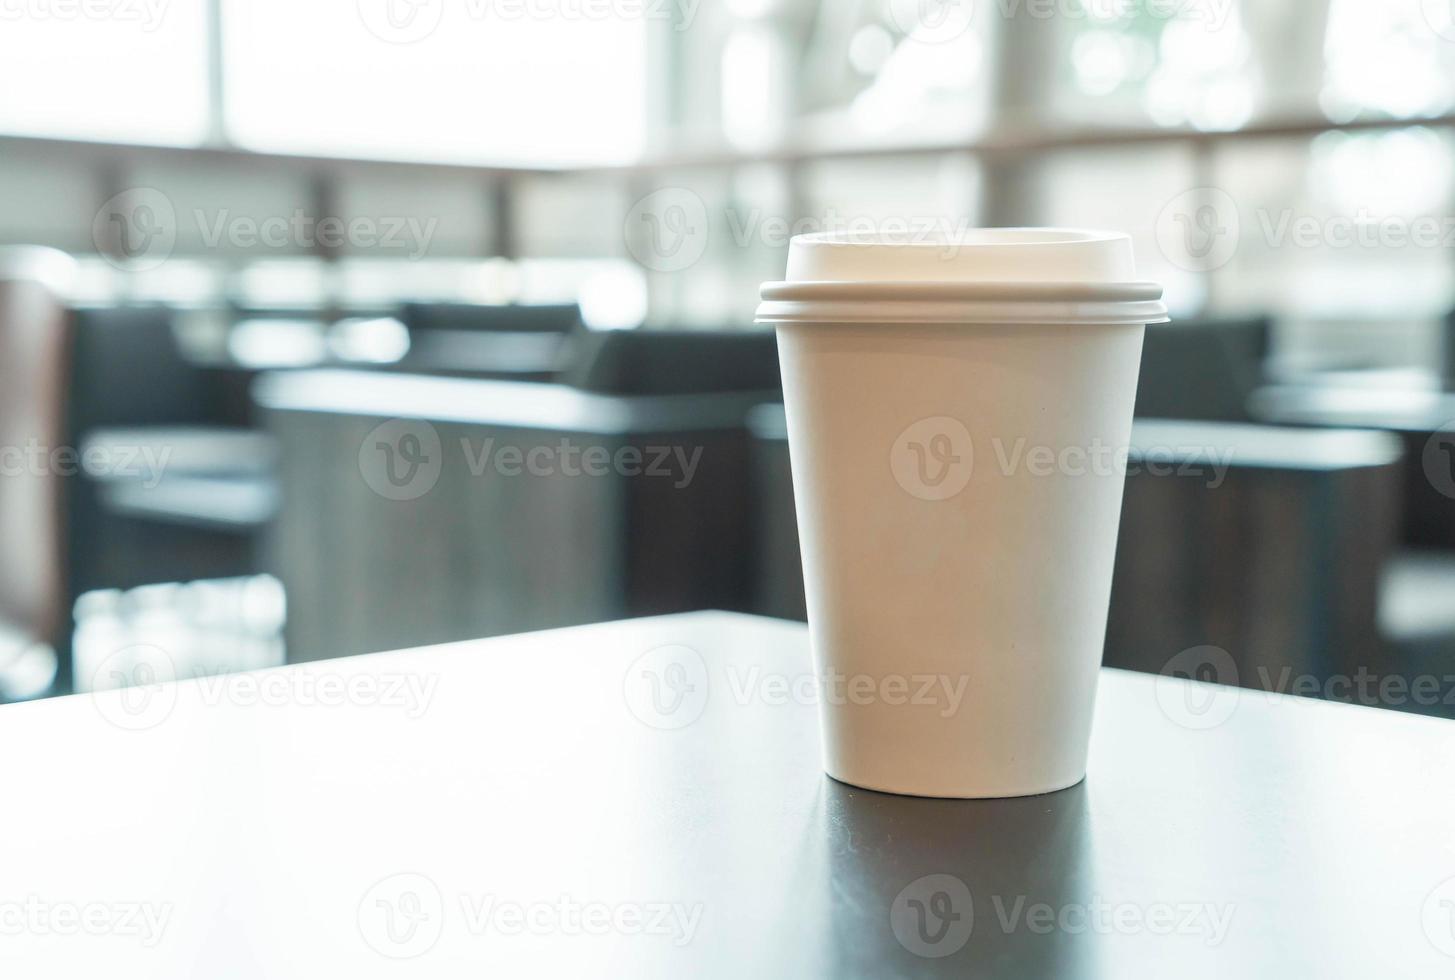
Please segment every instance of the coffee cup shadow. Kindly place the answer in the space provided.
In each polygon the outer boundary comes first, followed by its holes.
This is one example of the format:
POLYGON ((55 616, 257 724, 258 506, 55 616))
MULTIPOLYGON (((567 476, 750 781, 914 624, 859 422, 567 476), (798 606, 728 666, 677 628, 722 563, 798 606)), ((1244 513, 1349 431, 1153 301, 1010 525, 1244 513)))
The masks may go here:
POLYGON ((1095 937, 1085 929, 1064 929, 1063 909, 1083 910, 1096 901, 1091 827, 1086 784, 1048 795, 998 800, 958 800, 903 797, 868 791, 825 779, 822 813, 829 906, 821 950, 834 975, 997 976, 1011 963, 1016 975, 1064 978, 1099 975, 1095 937))

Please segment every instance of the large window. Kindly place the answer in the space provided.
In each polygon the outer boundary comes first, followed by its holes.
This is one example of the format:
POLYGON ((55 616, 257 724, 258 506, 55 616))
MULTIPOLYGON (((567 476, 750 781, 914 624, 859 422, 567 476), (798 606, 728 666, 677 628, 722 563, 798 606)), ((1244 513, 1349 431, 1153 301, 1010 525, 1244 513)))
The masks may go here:
POLYGON ((1442 0, 421 0, 0 0, 0 137, 12 133, 271 151, 284 160, 243 153, 93 152, 0 138, 0 242, 37 242, 95 256, 94 293, 195 302, 220 294, 268 308, 386 304, 393 295, 511 298, 578 296, 615 324, 642 318, 670 326, 748 323, 760 282, 780 273, 791 233, 824 229, 951 230, 966 224, 1103 224, 1132 234, 1143 274, 1163 282, 1177 314, 1264 311, 1278 316, 1283 347, 1347 363, 1429 363, 1438 349, 1438 323, 1455 301, 1455 274, 1441 230, 1450 226, 1455 150, 1448 115, 1455 107, 1455 4, 1442 0), (143 270, 94 237, 98 212, 138 188, 177 219, 169 254, 143 270), (304 233, 261 242, 251 226, 292 227, 295 216, 361 230, 331 247, 304 233), (399 249, 365 230, 419 222, 399 249), (575 166, 645 160, 645 166, 557 173, 575 166), (406 162, 295 162, 287 154, 406 162), (411 160, 483 166, 411 167, 411 160), (1340 129, 1373 119, 1384 129, 1340 129), (501 175, 490 164, 536 171, 501 175))
POLYGON ((609 14, 618 5, 434 0, 363 0, 325 3, 294 0, 227 0, 225 21, 226 113, 230 138, 246 147, 289 152, 501 164, 549 165, 630 160, 639 154, 645 137, 647 34, 653 23, 650 16, 609 14))
POLYGON ((97 0, 87 3, 50 3, 39 0, 5 0, 0 3, 0 132, 142 143, 185 144, 201 141, 208 132, 207 34, 205 4, 200 0, 97 0))
POLYGON ((246 148, 322 155, 526 165, 619 162, 637 157, 645 140, 647 41, 652 28, 671 29, 655 21, 647 4, 547 4, 536 0, 309 0, 88 0, 82 4, 42 0, 0 0, 0 133, 176 145, 199 144, 219 136, 246 148), (213 45, 210 17, 221 8, 221 44, 213 45), (213 116, 214 77, 224 95, 219 119, 213 116), (210 51, 219 55, 221 72, 214 72, 210 51))

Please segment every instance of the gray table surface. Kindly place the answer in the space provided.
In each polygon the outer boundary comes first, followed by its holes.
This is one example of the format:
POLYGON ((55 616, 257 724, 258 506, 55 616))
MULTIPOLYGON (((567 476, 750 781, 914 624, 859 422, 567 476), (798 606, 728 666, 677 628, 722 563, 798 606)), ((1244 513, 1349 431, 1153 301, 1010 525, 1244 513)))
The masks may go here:
MULTIPOLYGON (((1455 725, 1437 720, 1111 671, 1103 672, 1089 780, 1065 792, 1021 800, 964 802, 893 797, 837 784, 821 774, 804 627, 727 614, 696 614, 547 632, 0 708, 6 799, 0 822, 0 968, 10 977, 211 978, 616 976, 629 977, 1450 977, 1455 965, 1455 725)), ((166 667, 159 650, 117 652, 118 674, 140 659, 166 667)))

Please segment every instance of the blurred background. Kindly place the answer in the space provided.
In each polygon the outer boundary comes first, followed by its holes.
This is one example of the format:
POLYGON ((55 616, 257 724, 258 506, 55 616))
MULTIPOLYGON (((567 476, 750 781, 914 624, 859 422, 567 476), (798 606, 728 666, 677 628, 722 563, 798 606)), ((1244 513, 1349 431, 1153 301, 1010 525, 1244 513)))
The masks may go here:
POLYGON ((790 235, 821 230, 930 235, 1001 224, 1111 227, 1132 235, 1143 277, 1164 282, 1175 323, 1148 329, 1107 642, 1108 664, 1455 718, 1455 8, 1445 0, 327 0, 3 0, 0 18, 0 701, 662 612, 716 607, 801 618, 803 601, 773 336, 751 326, 759 282, 781 276, 790 235))

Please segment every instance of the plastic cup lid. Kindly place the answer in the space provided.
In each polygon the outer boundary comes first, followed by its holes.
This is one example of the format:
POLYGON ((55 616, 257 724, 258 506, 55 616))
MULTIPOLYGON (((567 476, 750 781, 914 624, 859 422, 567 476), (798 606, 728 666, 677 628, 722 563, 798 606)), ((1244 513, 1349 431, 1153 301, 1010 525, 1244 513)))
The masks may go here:
POLYGON ((1136 324, 1167 320, 1159 284, 1137 280, 1130 238, 1122 233, 1076 229, 994 228, 949 235, 850 235, 830 233, 797 236, 791 240, 785 281, 764 284, 757 318, 760 323, 860 323, 867 322, 1136 324))

